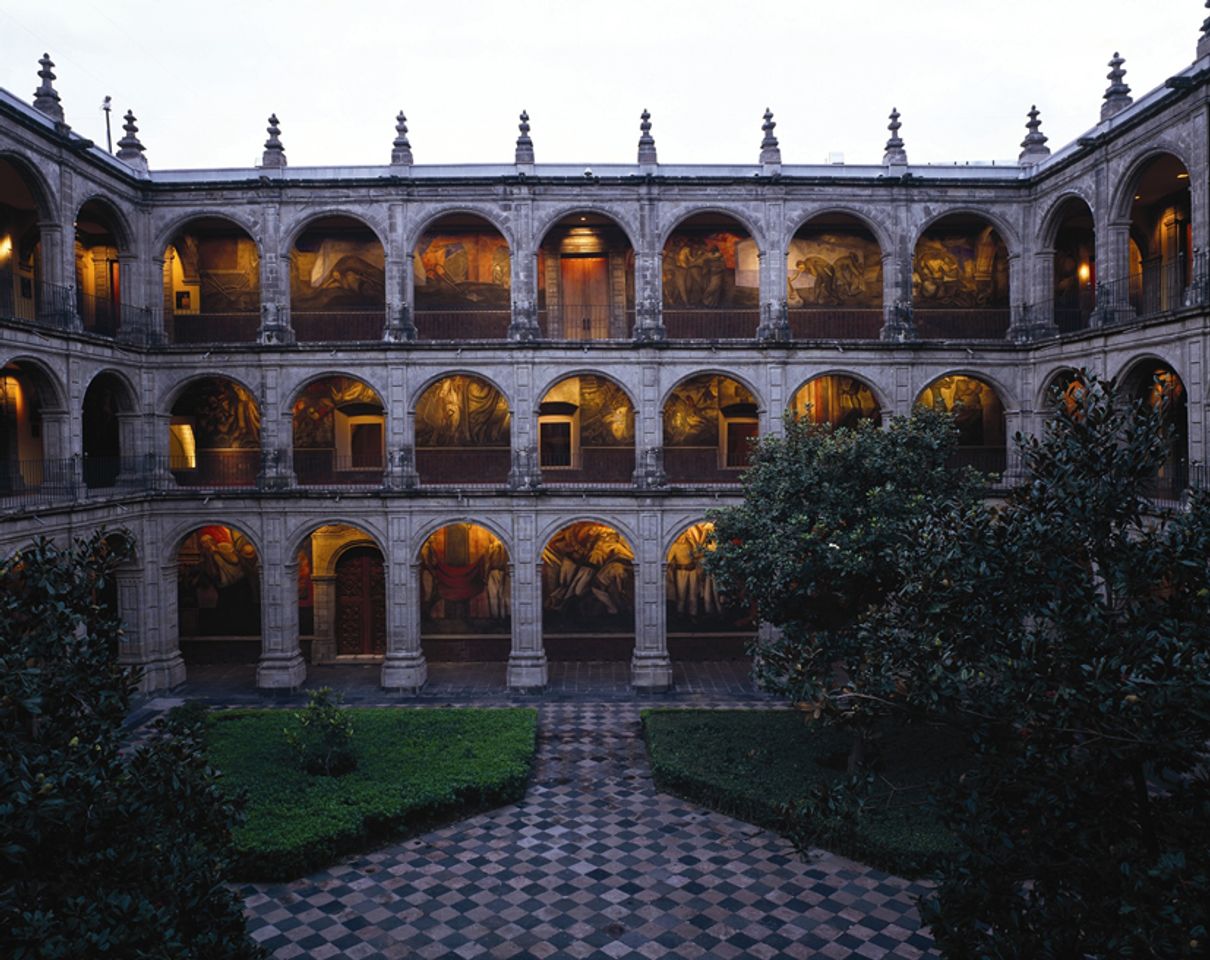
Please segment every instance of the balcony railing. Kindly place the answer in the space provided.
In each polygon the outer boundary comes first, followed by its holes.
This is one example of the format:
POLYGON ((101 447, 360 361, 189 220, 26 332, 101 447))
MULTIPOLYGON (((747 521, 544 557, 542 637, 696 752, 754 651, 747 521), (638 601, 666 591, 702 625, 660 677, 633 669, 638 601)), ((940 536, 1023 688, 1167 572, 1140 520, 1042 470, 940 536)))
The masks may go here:
POLYGON ((632 483, 635 467, 635 451, 631 448, 582 448, 579 452, 579 465, 575 468, 542 467, 542 483, 547 486, 564 484, 585 485, 605 484, 614 485, 632 483))
POLYGON ((708 308, 688 309, 678 308, 664 308, 663 322, 667 339, 737 340, 756 339, 760 318, 759 308, 708 308))
POLYGON ((921 339, 954 340, 1004 340, 1008 334, 1011 318, 1010 308, 915 308, 914 321, 917 336, 921 339))
POLYGON ((377 463, 366 463, 359 458, 337 455, 332 449, 295 449, 293 453, 294 467, 299 486, 356 486, 374 488, 382 486, 384 478, 384 465, 380 459, 377 463))
POLYGON ((739 484, 743 472, 743 468, 721 466, 720 450, 716 447, 698 448, 666 446, 663 451, 663 461, 665 473, 668 483, 673 485, 688 484, 739 484))
POLYGON ((166 318, 166 331, 170 344, 254 343, 259 338, 260 316, 254 312, 210 313, 186 314, 174 313, 166 318))
POLYGON ((301 342, 321 343, 332 342, 374 342, 383 340, 385 324, 385 309, 365 310, 323 311, 292 311, 291 319, 296 341, 301 342))
POLYGON ((838 309, 822 307, 816 308, 790 309, 788 315, 791 337, 796 340, 878 340, 881 336, 883 324, 883 313, 881 309, 838 309))
POLYGON ((179 457, 169 458, 169 469, 177 485, 181 487, 256 487, 260 465, 260 451, 255 449, 242 450, 199 450, 195 458, 188 460, 179 457))
POLYGON ((485 308, 481 309, 418 309, 414 311, 413 319, 418 339, 454 341, 473 340, 507 340, 511 319, 511 309, 485 308))
POLYGON ((507 482, 511 464, 511 453, 508 447, 479 447, 451 448, 417 447, 415 453, 416 468, 421 484, 455 485, 503 483, 507 482))
POLYGON ((31 285, 29 291, 33 298, 17 296, 13 288, 7 283, 0 290, 0 317, 32 324, 54 330, 69 330, 73 327, 75 312, 74 292, 71 287, 39 282, 31 285))
POLYGON ((555 340, 585 341, 590 340, 629 339, 634 328, 634 311, 617 305, 588 305, 566 304, 539 310, 539 324, 542 337, 555 340))

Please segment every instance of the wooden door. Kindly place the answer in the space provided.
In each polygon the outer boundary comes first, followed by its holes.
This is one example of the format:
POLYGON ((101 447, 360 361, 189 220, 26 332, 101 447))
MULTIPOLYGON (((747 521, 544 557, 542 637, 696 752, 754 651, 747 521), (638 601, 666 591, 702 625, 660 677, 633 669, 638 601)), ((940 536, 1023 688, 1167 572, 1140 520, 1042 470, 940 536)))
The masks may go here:
POLYGON ((565 339, 606 339, 609 332, 609 304, 608 261, 606 257, 594 256, 590 257, 564 257, 561 261, 561 282, 560 291, 562 296, 564 328, 563 335, 565 339))
POLYGON ((385 654, 386 638, 385 575, 382 554, 376 547, 357 547, 346 552, 338 561, 336 567, 336 645, 338 655, 385 654))

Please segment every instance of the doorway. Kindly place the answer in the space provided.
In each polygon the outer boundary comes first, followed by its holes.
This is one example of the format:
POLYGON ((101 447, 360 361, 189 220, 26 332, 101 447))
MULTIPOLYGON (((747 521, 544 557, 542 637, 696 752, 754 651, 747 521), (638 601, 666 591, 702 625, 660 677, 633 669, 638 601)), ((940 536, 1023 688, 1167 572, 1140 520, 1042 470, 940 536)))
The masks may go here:
POLYGON ((341 556, 336 565, 336 639, 337 655, 344 656, 383 655, 386 650, 386 625, 385 572, 382 554, 376 547, 363 546, 350 549, 341 556))
POLYGON ((609 304, 608 261, 606 256, 562 256, 561 261, 560 289, 563 299, 563 333, 565 339, 574 340, 608 339, 610 314, 609 304))

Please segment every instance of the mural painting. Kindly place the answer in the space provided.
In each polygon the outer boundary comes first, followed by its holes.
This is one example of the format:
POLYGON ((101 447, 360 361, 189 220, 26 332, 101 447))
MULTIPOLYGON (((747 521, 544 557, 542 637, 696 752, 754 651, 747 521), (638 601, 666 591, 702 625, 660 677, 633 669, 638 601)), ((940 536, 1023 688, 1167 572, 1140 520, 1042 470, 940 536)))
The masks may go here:
POLYGON ((632 447, 635 439, 635 412, 629 397, 621 387, 607 378, 590 373, 564 380, 552 387, 543 400, 543 404, 569 404, 576 408, 579 424, 580 447, 632 447))
POLYGON ((667 606, 667 628, 669 633, 720 633, 753 632, 758 618, 752 606, 734 604, 719 593, 713 575, 707 572, 704 565, 704 556, 714 548, 712 537, 714 527, 712 523, 705 522, 692 525, 674 542, 667 555, 666 598, 667 606))
POLYGON ((508 308, 510 304, 511 262, 508 244, 504 237, 495 231, 444 232, 425 235, 417 246, 413 258, 415 299, 417 309, 483 308, 508 308))
POLYGON ((715 375, 700 375, 683 382, 674 389, 664 407, 664 445, 672 447, 717 447, 720 440, 721 423, 727 410, 740 406, 754 417, 756 412, 756 399, 743 385, 729 378, 715 375))
POLYGON ((551 538, 542 552, 543 567, 544 631, 551 633, 611 633, 632 634, 634 630, 634 553, 619 533, 611 527, 583 520, 568 526, 551 538))
POLYGON ((916 247, 913 271, 913 302, 919 308, 950 308, 1007 307, 1009 302, 1009 281, 1007 248, 994 227, 988 226, 981 228, 953 228, 929 231, 922 236, 916 247))
POLYGON ((190 417, 197 450, 237 449, 254 450, 260 447, 260 412, 255 400, 245 388, 233 381, 219 378, 208 378, 190 383, 172 409, 174 416, 190 417))
POLYGON ((963 447, 988 447, 1001 446, 1005 443, 1004 414, 1002 403, 991 386, 976 378, 960 375, 952 375, 935 380, 921 395, 919 403, 935 410, 953 413, 958 434, 959 445, 963 447))
POLYGON ((259 256, 256 245, 249 237, 227 234, 210 235, 187 233, 178 237, 169 248, 164 267, 165 290, 169 308, 177 313, 260 313, 259 256))
POLYGON ((381 310, 385 301, 385 255, 381 243, 371 234, 359 232, 333 237, 307 231, 296 244, 291 259, 291 309, 300 312, 315 312, 349 310, 381 310))
POLYGON ((332 449, 336 445, 334 411, 339 408, 355 407, 381 414, 382 404, 374 390, 360 380, 336 375, 312 382, 304 389, 294 405, 293 416, 294 448, 299 449, 332 449))
POLYGON ((207 525, 193 532, 183 541, 178 552, 178 612, 181 637, 243 637, 260 635, 261 627, 259 560, 254 546, 241 531, 227 526, 207 525))
POLYGON ((298 575, 297 573, 298 584, 299 632, 301 636, 311 636, 314 632, 314 592, 312 547, 309 537, 297 555, 298 575))
POLYGON ((417 402, 415 428, 417 447, 464 447, 473 446, 508 447, 510 439, 510 414, 507 400, 500 390, 483 379, 468 375, 455 375, 441 380, 429 387, 417 402))
POLYGON ((421 605, 421 628, 424 635, 509 635, 511 631, 511 583, 508 554, 504 544, 487 529, 476 524, 451 524, 436 531, 427 539, 420 553, 421 605))
POLYGON ((692 308, 715 307, 751 307, 759 305, 759 257, 756 243, 744 233, 726 230, 679 230, 668 240, 663 253, 663 295, 665 305, 692 308))
POLYGON ((864 231, 848 231, 836 229, 821 233, 800 234, 791 242, 787 258, 787 301, 790 308, 837 306, 860 309, 881 307, 883 295, 882 257, 878 243, 864 231))
POLYGON ((796 419, 808 419, 815 423, 854 429, 862 419, 870 419, 877 425, 881 423, 881 411, 878 401, 870 387, 857 378, 843 375, 826 375, 812 380, 801 387, 793 396, 790 409, 796 419))

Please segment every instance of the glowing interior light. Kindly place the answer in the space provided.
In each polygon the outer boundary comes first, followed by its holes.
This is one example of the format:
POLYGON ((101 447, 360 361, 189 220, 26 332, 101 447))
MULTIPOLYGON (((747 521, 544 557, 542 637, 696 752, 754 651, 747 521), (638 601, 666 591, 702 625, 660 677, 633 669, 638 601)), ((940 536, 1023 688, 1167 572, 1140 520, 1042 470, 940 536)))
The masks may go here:
POLYGON ((1081 283, 1086 283, 1090 280, 1091 274, 1091 269, 1088 263, 1080 263, 1078 270, 1078 276, 1081 283))

